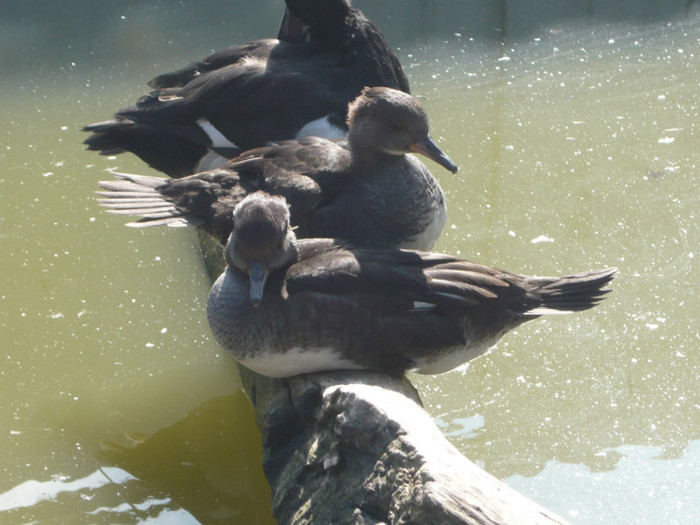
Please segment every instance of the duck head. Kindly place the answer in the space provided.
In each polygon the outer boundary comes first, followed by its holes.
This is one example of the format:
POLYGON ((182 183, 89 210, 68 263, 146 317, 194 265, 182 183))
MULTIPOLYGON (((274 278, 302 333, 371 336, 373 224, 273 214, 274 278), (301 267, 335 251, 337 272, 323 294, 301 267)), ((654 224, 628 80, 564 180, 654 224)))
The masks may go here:
POLYGON ((345 17, 351 9, 350 2, 346 0, 285 0, 287 8, 278 35, 278 39, 290 42, 301 42, 310 40, 317 43, 323 43, 340 37, 340 33, 345 23, 345 17))
POLYGON ((366 87, 362 92, 349 106, 347 124, 349 129, 348 140, 353 150, 373 151, 396 156, 408 153, 421 153, 455 174, 458 167, 437 145, 430 136, 427 113, 421 104, 409 94, 386 87, 366 87))
POLYGON ((290 226, 290 215, 288 205, 283 197, 269 195, 263 192, 256 192, 249 195, 236 206, 233 212, 234 227, 226 247, 226 259, 228 264, 246 273, 250 280, 250 301, 257 308, 262 302, 265 283, 270 273, 296 260, 297 256, 296 237, 290 226))

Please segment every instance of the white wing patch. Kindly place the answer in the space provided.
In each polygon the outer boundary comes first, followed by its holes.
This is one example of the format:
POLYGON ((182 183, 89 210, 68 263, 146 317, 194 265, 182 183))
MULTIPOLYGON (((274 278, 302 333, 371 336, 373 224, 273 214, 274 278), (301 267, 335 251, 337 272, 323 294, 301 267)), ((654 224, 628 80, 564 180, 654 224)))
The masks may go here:
POLYGON ((213 124, 204 118, 200 118, 197 123, 200 127, 208 136, 211 142, 211 147, 220 148, 237 148, 237 146, 226 138, 213 124))
POLYGON ((431 310, 437 307, 436 306, 436 305, 432 303, 423 302, 419 301, 414 301, 412 310, 431 310))
POLYGON ((330 139, 344 139, 346 135, 346 131, 332 124, 331 123, 328 116, 326 116, 307 123, 299 130, 295 136, 295 140, 306 136, 315 136, 330 139))

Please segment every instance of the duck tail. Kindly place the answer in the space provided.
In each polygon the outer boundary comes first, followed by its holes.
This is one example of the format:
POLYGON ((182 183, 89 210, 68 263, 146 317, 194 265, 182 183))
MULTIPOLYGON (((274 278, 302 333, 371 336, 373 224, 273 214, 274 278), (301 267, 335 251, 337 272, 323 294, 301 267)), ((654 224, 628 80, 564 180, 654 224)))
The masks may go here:
POLYGON ((188 140, 127 118, 118 117, 111 120, 85 125, 81 130, 92 133, 83 142, 89 151, 95 151, 102 155, 109 156, 118 154, 128 151, 136 155, 155 169, 176 178, 191 174, 200 158, 206 153, 207 148, 188 140))
POLYGON ((562 277, 527 277, 526 284, 530 289, 529 294, 537 306, 524 313, 528 315, 563 314, 586 310, 595 306, 612 290, 603 288, 613 280, 618 272, 617 268, 608 268, 584 272, 562 277))
POLYGON ((202 220, 187 216, 178 209, 175 203, 164 197, 158 190, 168 184, 169 180, 163 178, 115 172, 110 172, 115 176, 116 180, 97 182, 102 191, 95 192, 102 198, 96 200, 110 213, 121 215, 140 216, 139 220, 126 224, 132 227, 146 227, 164 225, 179 227, 201 224, 202 220))

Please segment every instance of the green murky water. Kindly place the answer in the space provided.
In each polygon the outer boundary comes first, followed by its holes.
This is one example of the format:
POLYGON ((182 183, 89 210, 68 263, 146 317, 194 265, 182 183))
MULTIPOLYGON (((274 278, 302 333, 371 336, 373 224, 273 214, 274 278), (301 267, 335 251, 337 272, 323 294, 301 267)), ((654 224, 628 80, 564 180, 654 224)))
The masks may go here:
MULTIPOLYGON (((575 28, 555 24, 503 45, 461 33, 400 43, 400 54, 415 92, 428 107, 435 137, 462 169, 454 176, 433 167, 448 195, 450 220, 437 249, 521 273, 554 274, 614 264, 622 270, 611 295, 599 308, 579 315, 538 320, 507 336, 492 353, 463 369, 433 377, 414 377, 427 406, 451 441, 468 457, 530 497, 576 523, 693 523, 700 518, 700 336, 698 284, 698 230, 700 145, 698 79, 700 20, 692 18, 672 23, 625 24, 575 28)), ((102 119, 140 94, 148 77, 209 51, 173 51, 161 36, 132 23, 128 40, 118 31, 94 41, 90 59, 73 61, 70 47, 38 39, 26 47, 28 57, 0 63, 2 83, 0 258, 0 522, 5 523, 226 523, 271 523, 267 490, 261 470, 259 439, 233 363, 213 343, 203 314, 208 284, 193 232, 169 229, 137 231, 123 227, 124 220, 99 211, 92 194, 107 168, 150 173, 132 157, 104 158, 82 151, 80 125, 102 119), (34 61, 57 52, 53 65, 34 61), (143 46, 149 36, 162 47, 143 46)), ((210 44, 214 47, 274 32, 280 6, 266 6, 240 22, 251 32, 210 44)))

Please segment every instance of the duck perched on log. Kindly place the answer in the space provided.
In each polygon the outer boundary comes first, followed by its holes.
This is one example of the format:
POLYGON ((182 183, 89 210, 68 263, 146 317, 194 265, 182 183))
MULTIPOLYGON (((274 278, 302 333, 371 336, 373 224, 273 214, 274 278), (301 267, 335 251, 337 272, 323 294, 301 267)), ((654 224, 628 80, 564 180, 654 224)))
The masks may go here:
POLYGON ((260 190, 285 197, 291 208, 291 219, 299 237, 339 237, 363 246, 432 249, 446 222, 446 200, 437 181, 423 164, 408 152, 421 153, 454 173, 458 168, 430 138, 427 115, 419 102, 406 93, 388 88, 365 88, 360 96, 350 104, 348 120, 348 140, 336 141, 315 137, 308 137, 252 150, 229 162, 226 167, 175 180, 116 173, 121 180, 100 182, 103 207, 114 213, 144 217, 131 226, 174 225, 200 225, 224 246, 233 228, 233 208, 248 194, 260 190))
POLYGON ((357 248, 343 241, 331 239, 297 239, 290 225, 290 214, 285 199, 259 192, 247 196, 234 210, 234 228, 225 250, 227 268, 213 285, 208 300, 208 322, 217 341, 243 365, 265 376, 280 377, 334 369, 371 369, 397 376, 408 370, 426 374, 442 373, 483 354, 510 330, 527 321, 546 314, 560 314, 590 309, 610 291, 601 289, 615 277, 616 268, 589 271, 563 277, 526 277, 442 254, 410 251, 357 248))
MULTIPOLYGON (((299 31, 287 31, 279 36, 293 41, 271 39, 259 40, 225 49, 177 71, 158 76, 148 83, 155 90, 142 97, 134 105, 118 110, 113 119, 88 125, 83 129, 93 133, 84 141, 89 149, 108 155, 130 151, 156 169, 176 178, 218 165, 219 155, 230 158, 241 152, 274 141, 292 139, 310 135, 337 138, 344 136, 347 106, 367 86, 386 86, 409 93, 409 84, 396 57, 378 28, 359 11, 350 7, 348 0, 286 0, 289 19, 303 25, 310 41, 300 41, 299 31), (199 164, 206 155, 206 163, 199 164)), ((298 27, 298 24, 283 24, 283 27, 298 27)))

